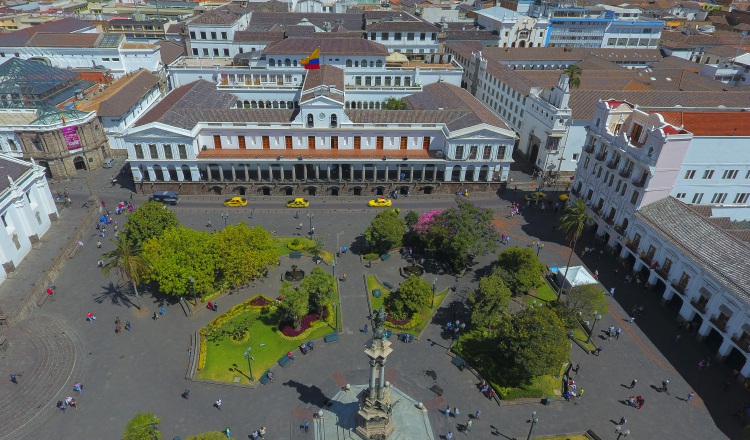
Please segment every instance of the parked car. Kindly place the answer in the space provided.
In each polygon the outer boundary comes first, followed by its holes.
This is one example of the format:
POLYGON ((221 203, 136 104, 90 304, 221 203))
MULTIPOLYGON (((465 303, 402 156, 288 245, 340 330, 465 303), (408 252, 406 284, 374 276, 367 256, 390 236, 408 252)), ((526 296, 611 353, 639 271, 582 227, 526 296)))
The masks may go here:
POLYGON ((535 192, 533 193, 525 196, 525 200, 530 201, 545 201, 547 200, 547 196, 542 192, 535 192))
POLYGON ((306 199, 302 198, 295 198, 287 203, 286 206, 289 207, 297 208, 302 207, 309 207, 309 203, 306 199))
POLYGON ((371 200, 368 202, 368 206, 373 207, 389 207, 392 205, 392 201, 389 199, 385 197, 379 197, 376 199, 371 200))
POLYGON ((223 205, 231 207, 246 206, 248 202, 247 199, 238 196, 230 198, 224 201, 223 205))

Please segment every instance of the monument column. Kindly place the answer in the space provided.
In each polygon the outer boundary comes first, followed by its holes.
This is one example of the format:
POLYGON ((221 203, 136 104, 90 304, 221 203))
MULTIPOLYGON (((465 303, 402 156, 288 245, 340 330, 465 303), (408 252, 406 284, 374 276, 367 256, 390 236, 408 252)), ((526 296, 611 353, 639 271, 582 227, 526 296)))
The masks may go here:
POLYGON ((376 394, 376 370, 377 365, 375 360, 371 358, 370 363, 370 370, 369 391, 369 395, 370 399, 374 399, 376 394))

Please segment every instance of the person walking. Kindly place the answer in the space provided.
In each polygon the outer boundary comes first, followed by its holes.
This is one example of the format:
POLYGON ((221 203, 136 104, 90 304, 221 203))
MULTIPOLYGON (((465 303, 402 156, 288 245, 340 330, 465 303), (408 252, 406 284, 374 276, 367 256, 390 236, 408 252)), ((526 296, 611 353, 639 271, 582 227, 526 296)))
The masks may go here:
POLYGON ((160 308, 160 315, 163 316, 165 315, 165 310, 163 306, 161 307, 160 308))
POLYGON ((618 424, 621 426, 625 425, 627 422, 627 418, 623 417, 622 416, 618 424))
POLYGON ((618 328, 615 332, 615 339, 618 340, 619 340, 620 334, 622 333, 622 329, 620 328, 618 328))
POLYGON ((266 427, 261 427, 261 429, 259 431, 260 438, 264 438, 266 431, 266 427))
POLYGON ((472 427, 472 423, 473 423, 472 419, 469 419, 466 424, 466 430, 467 432, 471 432, 472 427))
POLYGON ((477 410, 474 417, 475 417, 476 420, 479 420, 480 419, 481 411, 479 410, 477 410))
POLYGON ((222 399, 217 399, 214 405, 218 410, 221 410, 222 399))
POLYGON ((687 396, 686 400, 687 404, 688 402, 689 404, 695 395, 695 393, 691 390, 687 396))
POLYGON ((307 433, 309 429, 309 422, 307 421, 306 420, 303 426, 305 432, 307 433))
POLYGON ((445 417, 448 418, 450 417, 451 413, 450 407, 448 407, 445 411, 445 417))
POLYGON ((189 400, 190 391, 189 389, 185 389, 183 393, 184 398, 187 400, 189 400))
POLYGON ((664 380, 663 379, 662 384, 660 391, 664 392, 668 392, 668 386, 669 382, 668 380, 664 380))
POLYGON ((226 437, 229 439, 231 438, 231 434, 230 429, 229 427, 226 427, 225 432, 226 437))
POLYGON ((460 414, 459 409, 456 407, 454 407, 453 415, 454 417, 458 417, 460 414))
POLYGON ((453 434, 450 430, 446 435, 446 437, 445 435, 446 440, 452 440, 453 438, 453 434))
POLYGON ((637 380, 635 379, 633 379, 629 387, 629 389, 633 389, 637 383, 637 380))
POLYGON ((613 286, 610 290, 610 296, 613 297, 614 297, 615 288, 613 286))
POLYGON ((593 351, 595 352, 597 356, 599 356, 602 350, 602 346, 598 347, 593 351))

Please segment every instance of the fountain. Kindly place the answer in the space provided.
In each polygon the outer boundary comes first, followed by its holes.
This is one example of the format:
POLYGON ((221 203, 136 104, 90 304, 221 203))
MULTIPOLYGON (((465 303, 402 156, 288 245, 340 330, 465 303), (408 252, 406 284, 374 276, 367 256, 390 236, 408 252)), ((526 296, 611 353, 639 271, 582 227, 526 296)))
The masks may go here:
POLYGON ((424 273, 424 269, 419 265, 415 263, 411 263, 411 264, 402 268, 402 275, 406 277, 409 277, 410 275, 414 275, 418 277, 422 276, 424 273))
POLYGON ((298 269, 296 265, 292 265, 290 270, 285 272, 284 279, 291 282, 299 282, 304 278, 305 274, 304 270, 298 269))

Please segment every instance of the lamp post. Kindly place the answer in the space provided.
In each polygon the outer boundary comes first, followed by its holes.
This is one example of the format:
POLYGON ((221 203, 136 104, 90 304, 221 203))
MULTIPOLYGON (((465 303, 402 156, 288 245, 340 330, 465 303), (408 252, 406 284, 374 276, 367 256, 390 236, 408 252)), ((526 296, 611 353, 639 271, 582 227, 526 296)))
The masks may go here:
POLYGON ((434 309, 434 301, 436 292, 436 288, 437 278, 435 278, 432 284, 432 298, 431 309, 434 309))
POLYGON ((314 235, 313 222, 314 214, 312 214, 308 213, 307 216, 309 220, 310 228, 310 234, 311 236, 314 235))
POLYGON ((189 280, 191 284, 191 289, 194 301, 194 304, 197 308, 197 303, 196 294, 194 286, 194 280, 193 276, 189 276, 189 280))
POLYGON ((537 416, 537 412, 536 411, 532 411, 531 419, 529 420, 530 426, 530 430, 526 440, 530 440, 531 435, 534 427, 536 423, 538 423, 539 420, 537 416))
POLYGON ((618 440, 622 437, 627 437, 630 433, 629 429, 622 429, 622 425, 617 425, 616 424, 615 431, 618 435, 617 440, 618 440))
POLYGON ((244 352, 244 356, 247 358, 250 377, 250 382, 254 381, 251 365, 251 357, 250 355, 251 351, 251 347, 248 347, 246 351, 244 352))
POLYGON ((335 316, 334 330, 337 331, 338 331, 338 312, 339 304, 336 302, 334 302, 335 316))
POLYGON ((543 242, 541 241, 535 241, 534 240, 533 245, 536 246, 537 250, 536 254, 538 258, 541 249, 545 246, 543 242))
POLYGON ((227 221, 229 217, 229 213, 226 213, 222 212, 221 215, 221 217, 224 221, 224 226, 226 227, 227 225, 227 221))
POLYGON ((594 320, 594 321, 591 327, 591 332, 590 332, 586 342, 587 344, 590 343, 594 330, 594 328, 598 320, 599 320, 603 317, 602 316, 599 312, 595 312, 593 316, 594 320))

